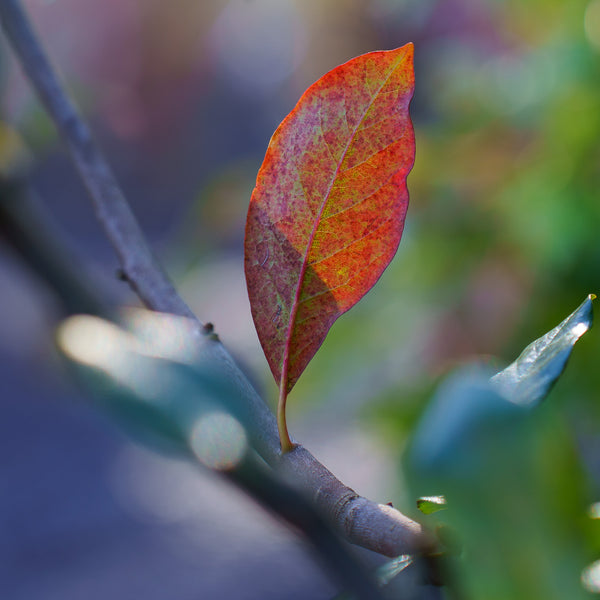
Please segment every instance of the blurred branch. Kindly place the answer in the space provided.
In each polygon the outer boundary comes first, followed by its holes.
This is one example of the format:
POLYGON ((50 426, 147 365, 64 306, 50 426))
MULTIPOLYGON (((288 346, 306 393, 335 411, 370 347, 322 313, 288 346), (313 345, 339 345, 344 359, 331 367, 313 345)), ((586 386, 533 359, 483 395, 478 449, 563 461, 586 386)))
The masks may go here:
POLYGON ((87 126, 79 116, 73 104, 63 90, 60 83, 34 33, 18 0, 1 0, 0 5, 0 18, 7 37, 25 72, 61 135, 67 144, 74 162, 93 202, 97 217, 118 256, 125 276, 144 304, 153 309, 189 317, 193 316, 191 311, 176 292, 172 284, 152 254, 133 214, 110 168, 97 147, 87 126))
POLYGON ((24 260, 57 294, 67 314, 85 313, 99 315, 108 315, 108 308, 81 275, 83 271, 77 261, 67 250, 44 218, 28 193, 24 182, 17 178, 6 179, 0 175, 0 237, 4 238, 18 253, 24 260))
POLYGON ((224 474, 267 508, 293 526, 301 530, 313 546, 323 564, 328 565, 332 573, 336 574, 341 585, 357 594, 358 598, 369 600, 383 600, 384 597, 377 587, 374 577, 368 572, 331 529, 329 524, 312 504, 306 501, 303 495, 296 493, 295 489, 273 475, 259 459, 250 453, 241 464, 224 474))
POLYGON ((91 134, 62 88, 17 0, 0 0, 0 20, 8 38, 26 73, 69 148, 74 162, 86 186, 94 204, 97 216, 119 257, 124 274, 145 305, 150 309, 190 317, 197 323, 196 340, 204 355, 229 377, 238 392, 246 414, 245 424, 252 424, 248 431, 253 445, 267 462, 284 470, 309 493, 321 511, 349 541, 387 556, 430 551, 432 544, 420 525, 389 506, 378 504, 360 496, 341 482, 302 446, 282 456, 280 452, 277 424, 274 416, 214 334, 204 335, 204 328, 179 296, 148 248, 142 233, 108 165, 93 140, 91 134))

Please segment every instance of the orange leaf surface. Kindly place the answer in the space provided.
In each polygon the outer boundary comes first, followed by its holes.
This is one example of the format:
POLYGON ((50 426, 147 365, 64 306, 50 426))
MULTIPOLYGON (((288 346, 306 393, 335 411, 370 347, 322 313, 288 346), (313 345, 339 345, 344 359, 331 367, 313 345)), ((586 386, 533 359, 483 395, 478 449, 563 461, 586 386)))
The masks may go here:
POLYGON ((333 322, 369 291, 395 254, 401 238, 408 201, 406 178, 414 162, 414 134, 408 110, 414 87, 413 46, 409 44, 397 50, 374 52, 360 56, 330 71, 310 87, 275 132, 270 142, 251 198, 246 227, 245 250, 245 270, 253 317, 261 343, 272 372, 280 388, 280 410, 284 411, 286 396, 324 340, 333 322))

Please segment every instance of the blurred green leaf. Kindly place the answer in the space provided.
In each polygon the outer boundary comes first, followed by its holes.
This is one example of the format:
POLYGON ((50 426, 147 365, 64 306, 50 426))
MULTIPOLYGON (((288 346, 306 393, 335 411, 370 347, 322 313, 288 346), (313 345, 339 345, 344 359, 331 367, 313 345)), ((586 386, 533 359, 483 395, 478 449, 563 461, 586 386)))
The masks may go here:
POLYGON ((581 468, 571 441, 560 419, 545 406, 543 410, 529 411, 505 400, 481 380, 473 380, 473 372, 455 376, 440 389, 431 409, 442 410, 441 416, 448 416, 452 402, 459 402, 459 415, 468 416, 460 407, 489 406, 489 411, 479 411, 476 419, 467 420, 463 427, 453 426, 454 435, 445 438, 445 443, 425 456, 423 451, 438 430, 438 417, 428 412, 407 455, 407 476, 413 495, 443 492, 451 508, 431 516, 436 523, 448 526, 459 536, 464 552, 453 563, 453 572, 447 575, 447 581, 456 583, 467 599, 485 598, 489 600, 576 599, 587 597, 580 584, 581 571, 589 558, 583 548, 585 499, 581 468), (503 402, 509 412, 498 409, 503 402))
POLYGON ((442 496, 429 496, 423 497, 417 499, 416 503, 418 508, 422 513, 427 514, 432 514, 447 508, 447 504, 446 499, 442 496))
MULTIPOLYGON (((429 473, 434 480, 437 475, 461 477, 467 472, 479 470, 485 458, 478 450, 479 445, 491 432, 502 426, 510 427, 523 418, 524 408, 507 401, 498 394, 489 383, 489 373, 477 367, 461 369, 452 374, 441 384, 425 412, 413 435, 408 452, 409 461, 413 469, 422 473, 429 473)), ((428 496, 441 494, 438 486, 430 489, 424 489, 416 496, 428 496)))
POLYGON ((169 315, 138 310, 129 312, 125 319, 128 329, 98 317, 77 316, 67 319, 57 330, 57 345, 83 385, 91 390, 98 404, 113 415, 130 434, 145 443, 167 450, 185 454, 191 452, 202 462, 213 468, 226 468, 228 461, 241 459, 247 445, 244 428, 232 414, 235 410, 232 401, 236 396, 231 384, 198 353, 194 325, 189 320, 169 315))
POLYGON ((546 397, 557 379, 563 371, 573 348, 578 339, 591 327, 593 314, 592 309, 592 301, 596 296, 590 295, 576 310, 557 326, 549 332, 529 345, 515 361, 505 369, 491 378, 492 385, 501 395, 512 402, 526 406, 535 405, 546 397))
POLYGON ((591 325, 591 301, 590 297, 565 321, 528 347, 515 364, 502 372, 502 386, 481 369, 464 369, 455 373, 441 385, 420 423, 406 453, 407 478, 414 496, 443 493, 451 508, 430 517, 437 523, 448 526, 460 536, 464 550, 446 578, 461 591, 461 597, 486 600, 577 599, 590 597, 581 584, 582 569, 590 562, 589 527, 584 518, 587 501, 583 471, 573 442, 553 404, 538 405, 562 371, 574 344, 591 325))

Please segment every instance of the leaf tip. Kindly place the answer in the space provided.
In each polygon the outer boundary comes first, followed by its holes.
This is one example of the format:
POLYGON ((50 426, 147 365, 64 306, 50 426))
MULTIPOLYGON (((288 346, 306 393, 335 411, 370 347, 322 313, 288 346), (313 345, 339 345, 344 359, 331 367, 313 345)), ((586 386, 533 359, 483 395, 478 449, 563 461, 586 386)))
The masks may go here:
POLYGON ((404 45, 398 48, 394 51, 391 52, 397 52, 400 56, 404 56, 402 62, 408 63, 412 68, 414 65, 414 42, 409 42, 404 45))

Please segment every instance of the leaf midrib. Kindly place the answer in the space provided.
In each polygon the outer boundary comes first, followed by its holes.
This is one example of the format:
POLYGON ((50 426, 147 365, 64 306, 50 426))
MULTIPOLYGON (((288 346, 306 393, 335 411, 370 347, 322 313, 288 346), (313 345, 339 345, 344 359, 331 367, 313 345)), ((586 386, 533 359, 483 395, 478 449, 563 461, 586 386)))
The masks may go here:
POLYGON ((308 265, 308 257, 325 208, 329 200, 334 183, 340 173, 341 166, 343 163, 359 129, 369 111, 378 97, 382 90, 398 67, 401 61, 405 58, 406 52, 403 52, 391 69, 389 73, 377 90, 366 107, 360 119, 351 134, 336 167, 327 190, 323 197, 322 202, 307 244, 300 271, 292 305, 286 336, 279 387, 287 394, 290 351, 291 341, 299 305, 302 286, 308 265))

